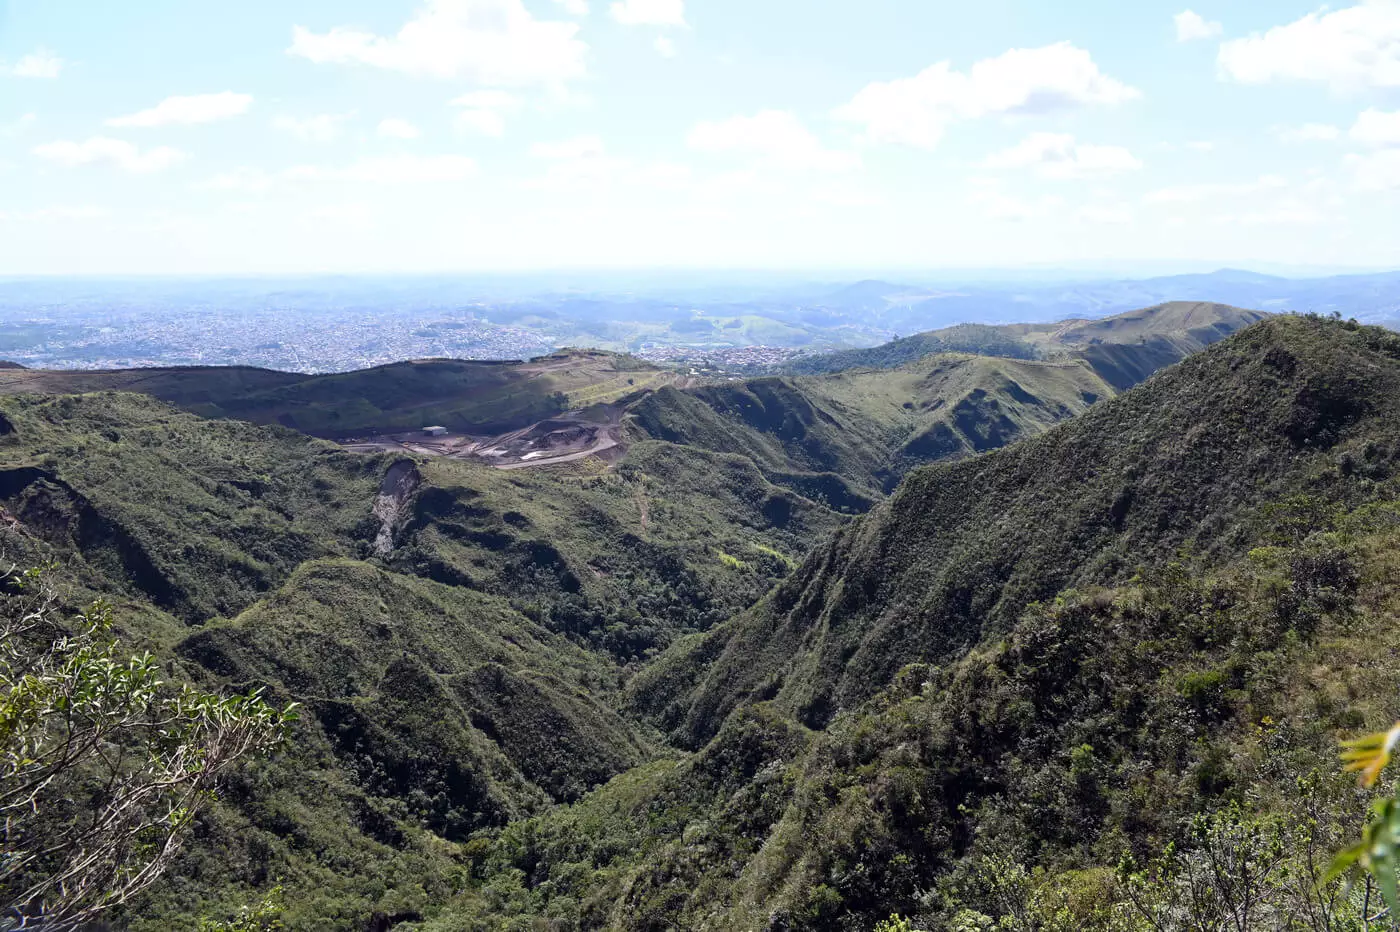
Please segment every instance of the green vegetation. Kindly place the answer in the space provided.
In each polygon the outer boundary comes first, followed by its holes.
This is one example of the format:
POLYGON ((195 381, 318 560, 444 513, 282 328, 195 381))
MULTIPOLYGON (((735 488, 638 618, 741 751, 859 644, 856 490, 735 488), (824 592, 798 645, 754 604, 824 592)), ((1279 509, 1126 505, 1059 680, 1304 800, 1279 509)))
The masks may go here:
POLYGON ((179 855, 172 884, 161 883, 123 917, 134 928, 168 928, 195 914, 221 922, 283 880, 286 928, 359 928, 368 916, 423 914, 462 887, 472 836, 571 799, 658 754, 655 738, 614 708, 625 670, 681 635, 706 629, 754 600, 842 518, 824 506, 770 483, 741 458, 655 442, 638 443, 618 468, 503 472, 465 462, 354 455, 281 428, 198 419, 136 394, 0 398, 3 516, 38 561, 60 555, 68 564, 62 597, 74 605, 106 596, 124 639, 161 657, 173 681, 229 691, 263 688, 271 701, 303 704, 284 754, 229 780, 223 801, 198 816, 196 844, 179 855), (388 488, 409 488, 381 553, 384 519, 375 502, 388 488), (738 554, 738 564, 722 563, 715 552, 738 554))
POLYGON ((1344 928, 1360 914, 1363 892, 1316 886, 1313 879, 1353 830, 1364 804, 1337 769, 1335 735, 1395 718, 1396 698, 1373 661, 1395 649, 1393 572, 1400 535, 1395 418, 1400 341, 1380 331, 1294 318, 1261 326, 1041 438, 986 457, 917 472, 886 505, 851 527, 746 616, 679 647, 632 682, 642 708, 699 684, 679 715, 663 704, 657 720, 699 748, 693 757, 627 786, 625 799, 603 793, 507 830, 488 859, 481 884, 450 907, 441 928, 527 927, 535 916, 582 927, 649 928, 666 920, 686 928, 869 928, 895 910, 928 928, 1219 928, 1344 928), (1218 869, 1259 880, 1241 892, 1212 881, 1218 869), (737 781, 717 786, 702 776, 726 765, 737 781), (1123 479, 1142 491, 1124 506, 1123 479))
MULTIPOLYGON (((503 834, 486 886, 514 868, 525 888, 505 913, 482 912, 474 896, 460 901, 463 928, 488 928, 503 915, 552 916, 588 928, 592 896, 614 908, 605 925, 649 929, 644 917, 662 915, 683 928, 751 928, 782 918, 792 928, 869 928, 895 910, 919 928, 1358 928, 1364 890, 1314 884, 1319 872, 1355 832, 1365 803, 1335 763, 1335 735, 1393 720, 1398 704, 1383 660, 1399 645, 1393 622, 1400 517, 1392 414, 1380 409, 1339 431, 1282 437, 1300 463, 1283 471, 1318 499, 1282 517, 1256 475, 1207 488, 1191 534, 1152 525, 1136 532, 1141 564, 1113 567, 1111 538, 1070 560, 1083 575, 1042 601, 1023 602, 1007 622, 958 652, 906 656, 867 700, 852 700, 814 732, 792 720, 785 684, 825 666, 798 653, 730 715, 711 710, 719 731, 689 760, 651 778, 651 792, 632 791, 632 803, 583 834, 563 811, 503 834), (743 761, 739 784, 715 790, 689 770, 743 761), (1215 871, 1255 879, 1239 889, 1221 887, 1215 871), (1297 513, 1316 515, 1317 524, 1299 526, 1297 513), (519 837, 535 839, 524 852, 511 847, 519 837), (1221 502, 1241 498, 1218 519, 1221 502)), ((1391 336, 1292 320, 1252 334, 1258 344, 1230 347, 1201 363, 1218 377, 1235 362, 1286 345, 1296 354, 1298 389, 1318 373, 1389 404, 1388 381, 1400 373, 1400 347, 1391 336), (1381 382, 1352 383, 1364 372, 1381 382)), ((1287 423, 1316 409, 1311 390, 1282 395, 1253 369, 1237 377, 1287 423)), ((877 514, 862 520, 863 542, 890 532, 928 559, 908 525, 888 531, 877 514)), ((1243 444, 1253 459, 1274 445, 1268 426, 1243 444)), ((1016 522, 1034 554, 1037 522, 1024 515, 1016 522)), ((843 556, 822 553, 795 580, 843 556)), ((849 571, 839 591, 861 591, 849 571)), ((1040 520, 1064 505, 1047 498, 1040 520)), ((1251 405, 1223 416, 1261 416, 1251 405)), ((594 812, 590 798, 568 813, 594 812)), ((1053 550, 1040 572, 1055 570, 1053 550)), ((1046 522, 1046 539, 1063 530, 1046 522)))
POLYGON ((688 745, 707 739, 728 709, 778 683, 776 699, 810 725, 825 725, 838 710, 861 703, 910 661, 940 662, 1005 633, 1025 607, 1070 587, 1117 584, 1138 566, 1166 558, 1183 545, 1222 554, 1248 540, 1250 513, 1301 491, 1325 503, 1353 497, 1389 469, 1400 380, 1393 356, 1395 339, 1381 330, 1347 330, 1298 317, 1263 324, 1164 373, 1152 382, 1032 440, 985 456, 916 471, 868 518, 846 529, 756 607, 641 677, 637 691, 657 719, 688 745), (689 695, 654 697, 646 682, 650 676, 696 682, 689 695))
POLYGON ((40 567, 21 572, 11 565, 0 577, 5 592, 0 624, 0 898, 7 919, 55 928, 78 927, 134 897, 161 877, 188 836, 195 817, 213 796, 220 777, 244 758, 266 752, 280 743, 295 713, 290 707, 279 713, 253 694, 226 697, 167 685, 152 654, 124 655, 112 637, 109 607, 97 602, 68 624, 60 616, 57 595, 40 567))
MULTIPOLYGON (((283 429, 198 419, 134 395, 0 398, 3 517, 35 553, 71 559, 68 600, 112 599, 114 627, 164 660, 172 681, 303 705, 284 752, 231 778, 168 876, 118 917, 137 932, 205 922, 216 928, 467 930, 522 929, 1100 930, 1380 928, 1385 889, 1316 878, 1362 829, 1370 797, 1337 764, 1336 741, 1400 720, 1393 659, 1400 648, 1400 337, 1340 321, 1274 317, 1214 345, 1127 391, 1118 384, 1221 335, 1232 319, 1218 309, 1171 306, 1112 324, 1074 324, 1057 331, 1061 359, 934 354, 895 368, 658 389, 628 403, 629 447, 616 465, 501 471, 458 460, 355 456, 283 429)), ((1015 336, 1045 357, 1043 332, 1015 336)), ((1374 832, 1362 867, 1381 865, 1374 832)))
POLYGON ((65 553, 80 555, 87 571, 79 579, 94 590, 144 602, 190 624, 235 613, 276 587, 302 562, 322 556, 365 554, 375 524, 364 508, 374 495, 389 459, 357 456, 291 432, 230 421, 211 422, 176 412, 143 396, 110 394, 59 397, 23 396, 0 399, 0 412, 8 429, 0 439, 0 491, 13 518, 65 553))
POLYGON ((1046 363, 987 357, 938 355, 890 371, 858 370, 814 378, 765 378, 680 390, 668 388, 644 398, 629 409, 627 424, 634 435, 748 457, 773 481, 847 511, 863 512, 910 468, 920 463, 968 456, 1034 435, 1116 393, 1083 363, 1046 363))
MULTIPOLYGON (((1326 881, 1345 876, 1351 885, 1364 870, 1368 905, 1372 881, 1376 885, 1390 917, 1400 917, 1400 860, 1395 849, 1400 841, 1400 793, 1376 801, 1372 808, 1372 817, 1363 830, 1361 840, 1338 854, 1327 871, 1326 881)), ((1359 772, 1363 787, 1373 787, 1391 760, 1400 736, 1400 723, 1386 730, 1343 742, 1344 749, 1342 756, 1347 771, 1359 772)))

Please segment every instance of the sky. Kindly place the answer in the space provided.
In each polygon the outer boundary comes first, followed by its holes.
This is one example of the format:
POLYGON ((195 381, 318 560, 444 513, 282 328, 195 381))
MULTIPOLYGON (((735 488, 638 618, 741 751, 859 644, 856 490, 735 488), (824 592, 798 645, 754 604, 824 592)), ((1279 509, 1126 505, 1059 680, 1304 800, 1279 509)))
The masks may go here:
POLYGON ((1400 0, 1323 5, 1278 0, 978 0, 243 0, 235 5, 163 0, 0 0, 0 274, 200 274, 698 268, 819 270, 989 268, 1146 262, 1312 269, 1400 266, 1400 0))

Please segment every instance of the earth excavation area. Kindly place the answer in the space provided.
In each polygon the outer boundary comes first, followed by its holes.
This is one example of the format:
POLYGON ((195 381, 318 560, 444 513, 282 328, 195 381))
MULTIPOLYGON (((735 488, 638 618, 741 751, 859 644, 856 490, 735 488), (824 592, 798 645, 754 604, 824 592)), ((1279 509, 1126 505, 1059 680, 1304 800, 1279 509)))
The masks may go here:
POLYGON ((396 451, 480 461, 502 469, 517 469, 562 464, 597 455, 609 461, 622 453, 622 407, 618 405, 594 405, 585 412, 566 412, 514 431, 492 436, 447 432, 433 434, 420 430, 349 439, 340 442, 347 450, 358 452, 396 451))

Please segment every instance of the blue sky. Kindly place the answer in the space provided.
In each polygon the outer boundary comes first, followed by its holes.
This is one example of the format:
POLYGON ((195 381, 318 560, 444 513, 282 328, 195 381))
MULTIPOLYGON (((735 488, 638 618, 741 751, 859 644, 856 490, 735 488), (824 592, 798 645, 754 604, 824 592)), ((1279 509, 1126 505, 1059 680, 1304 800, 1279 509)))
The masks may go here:
POLYGON ((0 274, 424 271, 676 267, 803 269, 925 269, 1160 261, 1215 265, 1397 267, 1400 258, 1400 0, 1323 7, 1291 0, 1111 0, 860 0, 247 0, 237 5, 165 0, 0 0, 0 274))

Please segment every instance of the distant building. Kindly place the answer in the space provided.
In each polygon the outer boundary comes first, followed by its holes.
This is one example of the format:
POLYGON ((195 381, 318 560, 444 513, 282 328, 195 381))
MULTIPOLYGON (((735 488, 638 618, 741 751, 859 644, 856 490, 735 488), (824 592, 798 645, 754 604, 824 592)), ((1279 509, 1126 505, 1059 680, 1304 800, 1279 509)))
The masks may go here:
POLYGON ((429 436, 442 436, 448 433, 447 428, 440 426, 429 426, 424 428, 424 433, 429 436))

